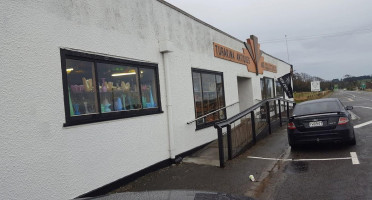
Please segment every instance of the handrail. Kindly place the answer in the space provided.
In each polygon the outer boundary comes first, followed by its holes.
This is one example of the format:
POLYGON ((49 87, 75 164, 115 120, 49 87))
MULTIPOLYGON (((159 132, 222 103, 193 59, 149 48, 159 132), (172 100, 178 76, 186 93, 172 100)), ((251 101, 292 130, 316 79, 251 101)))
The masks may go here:
POLYGON ((225 127, 229 124, 231 124, 238 120, 247 115, 251 112, 265 104, 267 102, 278 100, 285 102, 291 103, 295 103, 296 102, 287 99, 283 99, 283 98, 278 97, 276 98, 271 98, 263 100, 260 102, 245 110, 235 115, 228 119, 215 123, 214 127, 217 128, 221 128, 225 127))
POLYGON ((239 101, 234 103, 219 109, 206 114, 191 121, 187 122, 187 124, 190 124, 194 122, 207 116, 219 111, 232 106, 238 103, 239 103, 239 101))
POLYGON ((233 158, 232 141, 232 129, 231 124, 245 116, 250 115, 251 126, 252 136, 252 143, 255 144, 257 140, 256 130, 255 125, 255 110, 260 107, 264 105, 266 112, 266 120, 268 127, 268 133, 272 134, 270 114, 271 112, 269 103, 272 102, 278 101, 279 107, 279 124, 282 128, 281 101, 284 102, 284 107, 287 113, 287 119, 289 116, 289 103, 293 103, 293 107, 297 104, 293 101, 278 97, 276 98, 272 98, 263 100, 249 108, 235 115, 228 119, 218 122, 216 122, 214 126, 217 130, 219 155, 220 167, 224 167, 225 160, 224 159, 224 138, 222 129, 225 127, 227 128, 226 136, 227 140, 228 160, 231 160, 233 158), (287 107, 286 110, 285 106, 287 107))

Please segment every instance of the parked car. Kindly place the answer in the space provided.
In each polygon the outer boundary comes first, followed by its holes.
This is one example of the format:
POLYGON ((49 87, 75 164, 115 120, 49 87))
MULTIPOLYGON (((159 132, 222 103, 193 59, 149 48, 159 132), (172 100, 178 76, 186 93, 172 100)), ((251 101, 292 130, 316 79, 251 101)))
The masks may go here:
POLYGON ((307 101, 296 105, 293 111, 293 115, 289 119, 287 130, 289 143, 292 148, 293 149, 305 143, 342 142, 352 145, 356 145, 356 142, 353 125, 351 119, 351 114, 346 110, 353 110, 352 106, 345 106, 336 98, 326 98, 317 100, 307 101))

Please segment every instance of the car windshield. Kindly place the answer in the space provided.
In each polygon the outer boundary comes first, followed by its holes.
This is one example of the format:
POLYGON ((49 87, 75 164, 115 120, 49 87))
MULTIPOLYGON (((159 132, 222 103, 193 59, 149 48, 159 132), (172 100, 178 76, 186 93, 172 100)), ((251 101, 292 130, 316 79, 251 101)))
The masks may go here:
POLYGON ((293 115, 298 115, 296 116, 305 115, 319 113, 338 112, 340 111, 340 107, 336 101, 325 101, 323 102, 316 102, 312 103, 300 104, 296 106, 293 112, 293 115))

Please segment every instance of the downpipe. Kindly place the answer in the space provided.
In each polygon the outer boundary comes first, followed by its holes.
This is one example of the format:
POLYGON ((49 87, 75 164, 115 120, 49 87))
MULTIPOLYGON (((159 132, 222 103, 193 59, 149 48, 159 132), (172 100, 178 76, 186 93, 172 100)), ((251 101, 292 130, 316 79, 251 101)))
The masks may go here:
POLYGON ((168 124, 167 128, 168 130, 168 134, 169 144, 168 142, 169 148, 169 157, 174 160, 175 159, 174 148, 174 138, 173 119, 172 101, 171 96, 172 98, 171 91, 170 80, 169 65, 167 57, 167 53, 170 53, 168 52, 162 52, 162 58, 164 69, 165 85, 166 95, 166 99, 167 119, 168 124))

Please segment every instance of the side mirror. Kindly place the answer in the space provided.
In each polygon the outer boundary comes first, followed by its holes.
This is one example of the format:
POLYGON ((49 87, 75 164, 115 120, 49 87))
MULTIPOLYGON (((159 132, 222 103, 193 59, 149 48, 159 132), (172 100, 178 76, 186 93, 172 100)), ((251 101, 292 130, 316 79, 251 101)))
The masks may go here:
POLYGON ((348 110, 353 110, 353 106, 346 106, 345 109, 348 110))

